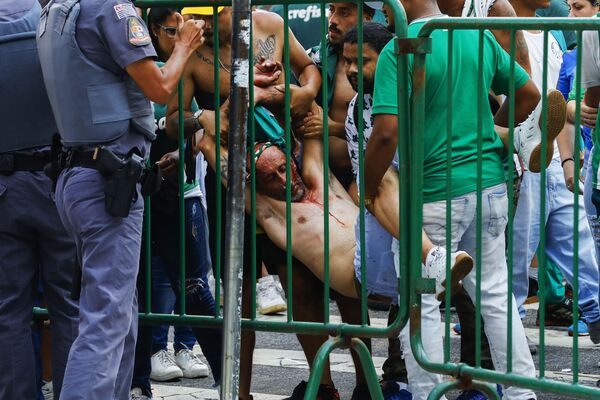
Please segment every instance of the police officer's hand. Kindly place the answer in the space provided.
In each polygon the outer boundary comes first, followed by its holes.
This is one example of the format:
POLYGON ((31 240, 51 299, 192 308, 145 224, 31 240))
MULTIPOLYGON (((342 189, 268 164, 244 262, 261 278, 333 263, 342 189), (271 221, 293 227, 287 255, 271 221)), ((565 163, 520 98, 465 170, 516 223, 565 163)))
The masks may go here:
POLYGON ((183 17, 179 13, 175 13, 177 21, 177 30, 176 43, 180 43, 192 50, 195 50, 204 44, 203 28, 206 23, 202 20, 195 20, 191 19, 184 22, 183 17))
POLYGON ((180 151, 177 150, 164 154, 157 163, 160 169, 163 176, 168 176, 173 174, 177 171, 179 162, 179 152, 180 151))

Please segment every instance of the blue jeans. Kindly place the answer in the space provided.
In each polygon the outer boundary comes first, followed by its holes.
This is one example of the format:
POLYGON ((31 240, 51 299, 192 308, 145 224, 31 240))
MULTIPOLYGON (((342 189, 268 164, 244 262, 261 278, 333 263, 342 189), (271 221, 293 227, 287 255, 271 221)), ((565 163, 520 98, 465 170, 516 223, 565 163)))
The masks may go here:
MULTIPOLYGON (((185 295, 186 313, 190 315, 215 315, 215 303, 214 298, 210 292, 207 280, 207 273, 211 263, 208 249, 207 222, 206 211, 202 205, 199 198, 190 198, 185 200, 185 231, 186 249, 185 261, 186 291, 185 295)), ((164 270, 177 299, 179 295, 180 282, 179 263, 179 222, 178 213, 170 213, 153 210, 152 215, 152 241, 154 254, 161 259, 165 266, 164 270)), ((136 351, 136 358, 133 381, 131 387, 140 387, 146 395, 150 395, 150 360, 152 353, 152 326, 141 326, 136 351)), ((214 328, 196 327, 192 330, 211 368, 216 383, 220 383, 221 375, 221 360, 222 330, 214 328)), ((142 251, 140 274, 138 278, 138 285, 140 310, 144 313, 145 299, 145 280, 144 255, 142 251)))
MULTIPOLYGON (((152 311, 155 313, 168 314, 174 311, 178 313, 179 307, 175 308, 176 304, 176 297, 167 275, 166 266, 161 257, 157 256, 152 256, 152 311)), ((196 341, 194 334, 190 327, 175 326, 174 331, 174 347, 175 353, 186 347, 192 349, 196 341)), ((152 352, 154 353, 167 348, 168 334, 168 326, 163 325, 153 327, 153 345, 152 352)), ((178 251, 178 249, 173 249, 173 251, 178 251)))
MULTIPOLYGON (((574 195, 566 187, 562 168, 559 160, 553 159, 547 170, 545 231, 546 235, 546 255, 559 266, 566 280, 572 285, 573 279, 573 257, 574 195)), ((521 317, 525 316, 524 302, 528 292, 528 276, 529 266, 540 241, 540 174, 526 171, 523 176, 513 229, 514 241, 513 289, 521 317)), ((591 323, 600 320, 600 310, 598 302, 598 283, 599 277, 597 260, 594 256, 594 244, 583 204, 583 200, 580 196, 576 205, 579 209, 578 229, 579 241, 578 253, 579 261, 579 304, 586 322, 591 323)))
MULTIPOLYGON (((398 277, 394 264, 394 254, 392 250, 392 243, 393 237, 384 229, 370 212, 365 211, 365 253, 364 251, 366 277, 365 284, 368 295, 373 294, 377 294, 391 298, 393 304, 398 304, 398 277)), ((361 279, 361 258, 360 229, 360 219, 358 215, 355 227, 356 248, 354 262, 355 275, 359 282, 361 279)))
MULTIPOLYGON (((498 371, 505 371, 508 351, 512 351, 513 361, 513 372, 522 376, 535 377, 535 367, 527 346, 524 328, 517 314, 516 301, 508 301, 507 284, 507 268, 505 254, 505 229, 508 218, 508 203, 506 185, 501 184, 483 189, 482 196, 481 266, 481 314, 485 324, 484 329, 487 336, 494 365, 498 371), (507 349, 508 322, 507 318, 508 307, 512 307, 513 349, 507 349)), ((423 204, 423 229, 434 244, 441 246, 446 245, 446 232, 450 234, 452 247, 446 250, 453 252, 460 250, 467 251, 475 260, 477 255, 477 196, 475 191, 451 199, 451 226, 446 226, 446 200, 423 204)), ((438 301, 431 295, 422 296, 423 305, 422 320, 422 338, 425 352, 431 361, 443 362, 442 333, 438 301)), ((421 366, 417 364, 410 348, 409 325, 401 331, 401 340, 404 348, 410 388, 414 399, 425 399, 433 386, 441 381, 441 377, 424 371, 421 366)), ((529 389, 513 386, 506 388, 506 396, 510 399, 536 399, 535 394, 529 389)), ((463 280, 464 287, 474 304, 476 292, 476 273, 475 268, 463 280)), ((398 246, 393 246, 395 252, 398 246)))
POLYGON ((600 211, 595 206, 592 201, 592 182, 593 180, 592 157, 588 157, 588 158, 585 176, 584 191, 584 202, 588 221, 591 229, 592 237, 594 241, 596 254, 596 259, 600 264, 600 211))

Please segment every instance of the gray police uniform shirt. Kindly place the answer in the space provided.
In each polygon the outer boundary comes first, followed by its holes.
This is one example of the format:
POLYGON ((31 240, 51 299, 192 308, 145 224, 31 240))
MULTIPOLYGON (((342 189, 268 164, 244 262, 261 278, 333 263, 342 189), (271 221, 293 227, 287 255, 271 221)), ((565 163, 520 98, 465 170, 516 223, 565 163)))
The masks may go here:
POLYGON ((6 22, 21 18, 28 12, 32 9, 33 3, 38 0, 4 0, 0 2, 0 22, 6 22))
MULTIPOLYGON (((118 75, 126 73, 125 69, 128 65, 148 57, 156 58, 157 54, 151 42, 148 30, 143 20, 138 16, 132 3, 127 0, 80 0, 80 15, 77 22, 76 39, 83 54, 97 65, 118 75), (133 30, 142 31, 142 37, 133 30)), ((127 133, 117 140, 104 146, 119 154, 125 154, 133 147, 137 147, 144 155, 148 155, 150 141, 141 133, 131 127, 127 133)))
MULTIPOLYGON (((9 22, 22 17, 32 9, 33 3, 38 0, 21 0, 17 1, 11 0, 0 0, 0 22, 9 22)), ((33 155, 45 152, 50 150, 50 146, 44 146, 40 147, 10 152, 16 154, 33 155)))

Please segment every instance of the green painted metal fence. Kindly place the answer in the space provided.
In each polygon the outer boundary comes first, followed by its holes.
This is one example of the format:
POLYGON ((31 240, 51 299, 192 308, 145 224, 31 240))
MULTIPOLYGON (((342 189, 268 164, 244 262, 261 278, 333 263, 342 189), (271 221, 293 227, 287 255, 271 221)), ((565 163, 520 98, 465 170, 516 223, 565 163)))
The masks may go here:
MULTIPOLYGON (((421 294, 433 286, 421 278, 422 179, 423 175, 424 79, 426 53, 417 52, 414 56, 412 115, 409 119, 409 95, 403 90, 398 91, 399 117, 398 132, 400 220, 400 240, 399 312, 395 322, 385 328, 369 327, 365 286, 365 259, 361 257, 361 307, 362 323, 358 325, 331 323, 328 300, 330 292, 329 273, 329 236, 328 171, 324 172, 324 242, 325 264, 323 322, 302 322, 293 320, 292 240, 290 168, 291 158, 290 73, 285 74, 286 192, 286 221, 288 310, 286 322, 266 321, 256 317, 256 286, 252 285, 250 318, 241 320, 242 328, 250 330, 310 334, 325 334, 336 336, 324 345, 317 356, 305 398, 315 398, 324 363, 332 349, 344 347, 356 350, 361 358, 373 397, 382 398, 371 358, 364 344, 357 337, 385 338, 397 335, 411 314, 411 345, 417 361, 427 370, 453 376, 455 380, 446 382, 431 393, 430 398, 435 400, 451 389, 468 387, 481 389, 491 398, 496 398, 496 393, 487 383, 499 383, 588 398, 600 397, 600 390, 578 385, 578 343, 576 330, 573 342, 573 383, 561 383, 546 378, 544 372, 544 318, 543 283, 540 307, 540 377, 534 380, 512 373, 512 359, 509 352, 507 372, 485 370, 480 367, 481 320, 480 287, 478 283, 476 306, 476 366, 469 366, 455 362, 450 358, 450 307, 446 308, 445 323, 444 363, 434 363, 427 359, 421 342, 420 319, 421 294)), ((599 29, 600 21, 561 19, 456 19, 430 20, 421 31, 421 37, 427 37, 436 29, 447 29, 451 38, 454 31, 464 29, 478 29, 481 38, 484 29, 499 28, 512 31, 511 60, 515 58, 515 30, 528 28, 543 29, 547 40, 548 30, 568 28, 577 32, 577 44, 581 44, 582 30, 599 29)), ((159 314, 149 311, 139 315, 142 323, 218 327, 223 325, 224 318, 235 318, 231 315, 222 316, 218 307, 213 317, 186 315, 185 296, 181 296, 177 314, 159 314)), ((214 27, 218 26, 216 6, 231 5, 231 1, 185 0, 137 0, 136 5, 142 8, 164 6, 176 8, 187 6, 214 6, 214 27)), ((146 310, 151 310, 151 264, 150 199, 146 199, 146 238, 146 310)), ((406 16, 399 1, 385 0, 386 4, 393 10, 397 38, 407 38, 406 16)), ((286 0, 284 4, 284 71, 290 71, 288 8, 290 4, 300 4, 305 0, 286 0)), ((397 54, 398 66, 397 77, 401 87, 405 87, 408 79, 408 54, 397 54)), ((222 244, 218 242, 214 262, 217 305, 221 294, 219 282, 224 263, 220 256, 222 244)), ((180 240, 180 292, 185 294, 185 240, 180 240)), ((250 157, 251 210, 256 210, 255 158, 250 157)), ((180 236, 185 237, 184 194, 180 183, 179 204, 180 236)), ((216 186, 206 188, 216 192, 217 221, 223 222, 220 205, 223 188, 217 178, 216 186)), ((249 101, 248 142, 254 142, 254 104, 249 101)), ((364 152, 359 145, 359 159, 360 193, 364 193, 364 152)), ((578 315, 577 287, 578 259, 574 257, 574 317, 578 315)), ((251 242, 252 258, 251 281, 256 283, 256 237, 251 242)), ((512 244, 509 240, 508 254, 509 278, 507 293, 512 293, 512 244)), ((180 113, 179 138, 180 160, 184 159, 183 113, 180 113)), ((326 43, 326 2, 321 2, 322 43, 326 43)), ((363 109, 362 59, 360 57, 358 109, 363 109)), ((330 89, 323 78, 322 99, 324 116, 328 114, 327 100, 330 89)), ((325 117, 323 159, 329 160, 328 125, 325 117)), ((514 79, 508 99, 511 105, 509 120, 514 123, 514 79)), ((481 179, 478 183, 478 230, 481 231, 481 179)), ((360 223, 364 226, 365 198, 360 196, 360 223)), ((251 5, 281 4, 281 0, 256 0, 251 5)), ((220 115, 216 113, 216 142, 220 144, 220 115)), ((362 55, 362 23, 358 23, 358 48, 362 55)), ((359 143, 363 143, 363 118, 358 118, 359 143)), ((214 81, 219 83, 221 71, 218 64, 214 63, 214 81)), ((257 225, 255 211, 247 215, 255 232, 257 225)), ((220 103, 220 87, 216 83, 214 97, 215 105, 220 103)), ((577 87, 580 94, 580 52, 577 70, 577 87)), ((242 271, 240 258, 228 267, 242 271)), ((361 248, 365 248, 365 231, 360 231, 361 248)), ((545 255, 540 252, 541 272, 545 267, 545 255)), ((180 163, 179 181, 184 183, 184 170, 180 163)), ((182 86, 180 86, 179 109, 183 110, 182 86)), ((363 20, 363 8, 358 6, 358 20, 363 20)), ((217 155, 215 170, 221 170, 220 159, 217 155)), ((221 236, 221 223, 216 226, 216 236, 221 236)), ((474 272, 480 281, 480 262, 474 272)), ((484 107, 485 99, 479 98, 478 109, 484 107)), ((323 57, 323 70, 327 72, 327 57, 323 57)), ((451 292, 446 291, 446 303, 450 304, 451 292)), ((218 29, 214 29, 214 42, 218 43, 218 29)), ((448 108, 452 109, 452 99, 448 93, 448 108)), ((507 338, 508 349, 512 347, 510 333, 507 338)), ((543 189, 540 194, 543 208, 545 193, 543 189)), ((215 58, 219 57, 218 46, 214 46, 215 58)), ((253 71, 251 64, 248 73, 252 82, 253 71)), ((513 215, 513 207, 509 202, 509 214, 513 215)), ((578 105, 576 126, 580 123, 578 105)), ((544 103, 543 122, 547 118, 544 103)), ((511 143, 514 132, 510 129, 509 134, 511 143)), ((576 172, 580 161, 575 157, 576 172)), ((507 228, 512 231, 512 217, 507 228)), ((452 70, 452 57, 447 69, 452 70)), ((250 84, 250 100, 254 97, 250 84)), ((509 199, 513 191, 509 184, 509 199)), ((481 261, 480 255, 476 254, 476 261, 481 261)), ((481 157, 478 170, 481 176, 481 157)), ((449 54, 453 43, 449 40, 449 54)), ((510 166, 511 177, 515 166, 510 166)), ((450 211, 446 217, 449 226, 450 211)), ((545 237, 542 232, 542 249, 545 237)), ((451 173, 449 161, 447 173, 451 173)))
MULTIPOLYGON (((427 22, 420 31, 419 37, 428 38, 435 30, 448 30, 448 76, 452 76, 453 65, 457 61, 452 59, 453 34, 457 31, 468 29, 478 31, 478 96, 476 110, 459 110, 463 112, 476 112, 478 116, 477 205, 476 219, 477 229, 477 253, 473 255, 475 259, 475 268, 471 273, 476 274, 475 325, 475 365, 471 366, 453 361, 450 354, 450 308, 446 308, 445 319, 444 363, 433 363, 424 353, 420 327, 420 318, 421 295, 418 290, 421 273, 421 238, 420 231, 423 219, 423 199, 422 195, 424 140, 426 134, 425 97, 426 52, 415 54, 414 59, 412 102, 411 159, 410 164, 413 169, 409 182, 411 195, 410 204, 411 213, 410 256, 410 285, 411 345, 416 358, 426 370, 454 376, 458 381, 441 385, 431 394, 430 399, 438 399, 446 392, 476 380, 480 389, 484 390, 489 398, 497 398, 497 393, 489 386, 486 390, 480 383, 486 382, 517 386, 543 392, 550 392, 583 398, 600 398, 600 389, 579 384, 579 341, 577 328, 579 316, 578 300, 579 280, 578 227, 579 203, 577 191, 573 194, 574 203, 573 284, 573 320, 574 328, 571 369, 574 377, 570 383, 549 379, 546 375, 545 326, 545 295, 546 243, 545 221, 546 207, 546 168, 541 171, 541 186, 539 194, 540 213, 539 278, 539 354, 538 377, 530 378, 518 375, 513 370, 512 308, 508 307, 508 323, 506 372, 489 370, 481 368, 481 287, 482 205, 482 107, 488 107, 487 99, 482 96, 483 36, 485 29, 499 29, 511 32, 510 58, 512 63, 509 96, 509 143, 513 144, 515 115, 515 35, 517 30, 543 30, 544 45, 542 94, 547 91, 548 57, 548 37, 551 30, 571 30, 577 32, 577 47, 581 49, 582 32, 587 30, 600 31, 600 20, 576 18, 512 18, 439 18, 427 22)), ((513 289, 513 247, 524 243, 513 243, 512 237, 514 209, 512 199, 514 194, 512 182, 508 183, 509 212, 507 250, 508 270, 507 303, 511 304, 513 289)), ((450 142, 452 113, 460 111, 452 109, 453 99, 451 95, 452 79, 448 79, 447 94, 448 111, 447 136, 447 206, 451 200, 450 190, 451 158, 450 142)), ((576 79, 576 98, 581 98, 581 50, 577 55, 576 79)), ((451 207, 446 206, 446 247, 451 249, 451 207)), ((547 105, 546 96, 542 95, 542 137, 546 137, 547 105)), ((511 156, 507 165, 509 178, 515 175, 515 167, 511 156)), ((574 155, 576 182, 579 178, 580 158, 574 155)), ((578 134, 575 134, 574 154, 578 154, 581 147, 578 134)), ((577 101, 575 128, 580 125, 580 103, 577 101)), ((547 146, 544 139, 542 147, 542 160, 546 158, 547 146)), ((447 290, 445 300, 449 305, 451 294, 447 290)), ((448 267, 447 280, 451 276, 448 267)))
MULTIPOLYGON (((251 317, 241 321, 242 328, 260 331, 285 332, 303 334, 325 334, 335 336, 323 345, 315 359, 305 398, 315 398, 323 368, 331 351, 337 348, 351 348, 359 355, 371 394, 375 398, 383 398, 371 357, 365 344, 356 337, 389 337, 397 335, 408 319, 407 302, 401 302, 397 319, 386 328, 369 326, 365 286, 366 274, 364 256, 361 261, 362 280, 361 303, 362 324, 331 323, 329 305, 330 286, 329 275, 329 174, 326 168, 323 177, 325 192, 323 198, 324 220, 324 297, 323 312, 325 317, 323 322, 294 321, 293 316, 292 248, 291 195, 291 165, 292 137, 289 88, 292 77, 290 73, 285 73, 285 109, 286 199, 286 227, 287 295, 287 315, 286 322, 260 320, 256 315, 256 286, 252 284, 251 301, 251 317)), ((225 318, 235 318, 234 314, 221 316, 219 306, 214 317, 197 316, 186 314, 184 296, 180 296, 179 313, 172 315, 149 312, 139 315, 142 323, 199 326, 222 326, 225 318)), ((218 43, 218 30, 217 5, 231 6, 231 1, 169 0, 139 0, 134 3, 141 8, 164 6, 175 8, 187 6, 213 6, 214 43, 218 43)), ((284 35, 283 63, 285 71, 290 71, 289 30, 288 9, 290 4, 300 4, 304 0, 291 0, 283 3, 284 35)), ((151 311, 151 295, 150 250, 151 236, 148 212, 146 212, 146 309, 151 311)), ((245 217, 250 218, 252 232, 256 232, 256 197, 255 158, 250 156, 251 212, 245 217)), ((406 19, 404 11, 398 2, 386 1, 395 16, 398 37, 406 37, 406 19)), ((220 296, 219 282, 223 263, 220 255, 222 243, 217 243, 216 257, 213 261, 217 303, 220 296)), ((247 105, 249 109, 248 130, 248 143, 255 142, 254 122, 254 104, 252 100, 247 105)), ((207 191, 214 190, 217 198, 217 221, 223 222, 221 206, 222 187, 217 178, 216 187, 207 187, 207 191)), ((321 1, 321 42, 325 48, 327 30, 326 3, 321 1)), ((251 281, 256 283, 256 236, 251 236, 251 281)), ((216 133, 217 153, 215 170, 220 172, 220 115, 216 112, 216 133)), ((408 76, 406 72, 406 55, 399 55, 398 82, 405 82, 408 76)), ((327 115, 329 89, 327 79, 323 79, 322 88, 323 115, 327 115)), ((327 118, 322 128, 324 133, 323 160, 329 160, 329 146, 327 118)), ((185 258, 180 256, 180 293, 185 293, 185 258)), ((182 161, 184 145, 183 115, 180 111, 179 152, 182 161)), ((362 56, 359 65, 359 109, 363 108, 362 56)), ((408 259, 406 251, 402 251, 403 257, 400 269, 400 276, 407 276, 408 259)), ((359 54, 363 54, 362 21, 358 26, 358 42, 359 54)), ((280 4, 279 0, 261 0, 252 2, 253 6, 280 4)), ((183 187, 180 183, 180 220, 184 222, 183 187)), ((400 108, 408 109, 408 97, 398 92, 400 108)), ((225 267, 242 272, 242 258, 225 267)), ((400 292, 408 293, 408 279, 399 279, 400 292)), ((218 64, 214 63, 214 81, 219 82, 221 72, 218 64)), ((403 130, 408 129, 408 115, 401 112, 403 123, 399 124, 403 130)), ((364 199, 361 195, 360 220, 364 227, 364 199)), ((221 97, 219 85, 215 84, 215 106, 221 97)), ((402 172, 400 176, 401 187, 407 183, 408 173, 402 172)), ((401 205, 407 204, 408 192, 401 191, 401 205)), ((407 136, 398 146, 401 151, 408 149, 407 136)), ((359 119, 360 142, 363 143, 363 120, 359 119)), ((361 148, 360 154, 361 166, 360 173, 362 182, 364 152, 361 148)), ((180 83, 179 110, 183 110, 182 87, 180 83)), ((408 224, 400 223, 404 236, 408 234, 408 224)), ((358 20, 363 21, 363 7, 358 7, 358 20)), ((408 207, 402 207, 406 211, 400 215, 401 223, 407 217, 408 207)), ((183 167, 180 163, 179 174, 180 182, 184 181, 183 167)), ((180 255, 185 253, 185 242, 181 240, 180 255)), ((214 57, 219 58, 219 47, 214 45, 214 57)), ((327 57, 323 57, 323 71, 327 71, 327 57)), ((216 236, 220 237, 221 224, 217 223, 216 236)), ((180 236, 184 237, 184 224, 180 223, 180 236)), ((251 64, 248 74, 253 82, 253 69, 251 64)), ((360 239, 364 246, 365 237, 363 229, 360 239)), ((250 84, 250 99, 253 99, 253 86, 250 84)), ((150 199, 146 199, 146 210, 150 209, 150 199)), ((250 49, 254 42, 250 33, 250 49)), ((229 300, 225 297, 225 310, 229 300)), ((239 125, 245 121, 236 121, 239 125)))

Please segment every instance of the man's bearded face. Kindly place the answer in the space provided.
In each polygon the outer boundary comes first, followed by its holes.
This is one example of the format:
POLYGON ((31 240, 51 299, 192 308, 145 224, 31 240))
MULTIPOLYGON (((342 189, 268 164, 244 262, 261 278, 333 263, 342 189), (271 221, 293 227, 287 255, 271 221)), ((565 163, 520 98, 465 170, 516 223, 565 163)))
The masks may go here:
MULTIPOLYGON (((256 162, 256 168, 257 190, 270 197, 279 200, 286 201, 286 161, 285 154, 276 146, 272 146, 263 150, 256 162)), ((290 162, 291 176, 291 198, 292 202, 297 202, 303 199, 306 192, 306 188, 297 169, 295 162, 290 162)), ((261 144, 257 144, 258 148, 260 148, 261 144)))
POLYGON ((331 44, 338 47, 342 47, 344 35, 358 23, 358 17, 357 6, 353 3, 330 3, 329 9, 330 13, 329 18, 328 37, 331 44))

